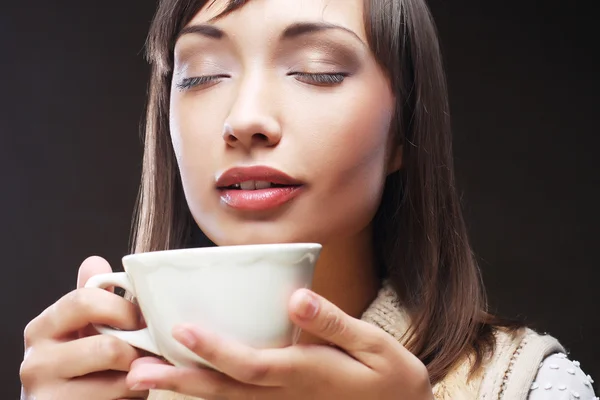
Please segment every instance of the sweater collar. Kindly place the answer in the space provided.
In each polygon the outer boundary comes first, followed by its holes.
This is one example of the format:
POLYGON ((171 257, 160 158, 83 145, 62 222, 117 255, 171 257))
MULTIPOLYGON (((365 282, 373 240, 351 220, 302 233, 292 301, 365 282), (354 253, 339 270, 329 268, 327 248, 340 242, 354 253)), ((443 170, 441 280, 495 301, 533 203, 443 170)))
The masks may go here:
POLYGON ((382 329, 392 336, 397 340, 403 344, 405 336, 410 326, 410 318, 405 309, 401 306, 398 298, 395 292, 390 285, 386 282, 379 291, 376 298, 363 314, 361 319, 374 325, 382 329))

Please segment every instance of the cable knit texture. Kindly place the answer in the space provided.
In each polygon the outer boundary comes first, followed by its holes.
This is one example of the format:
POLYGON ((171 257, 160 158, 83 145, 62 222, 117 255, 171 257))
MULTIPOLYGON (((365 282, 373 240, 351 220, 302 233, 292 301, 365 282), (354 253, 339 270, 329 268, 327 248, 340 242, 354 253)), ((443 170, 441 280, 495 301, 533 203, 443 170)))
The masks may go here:
MULTIPOLYGON (((481 370, 469 379, 469 372, 473 359, 468 355, 440 382, 433 387, 435 400, 498 400, 502 399, 513 400, 527 400, 530 389, 538 371, 540 363, 549 355, 565 351, 555 338, 545 335, 540 335, 529 329, 522 329, 513 335, 500 330, 496 334, 496 344, 493 356, 481 370)), ((392 288, 386 285, 380 291, 376 299, 362 316, 363 320, 379 327, 401 342, 410 325, 408 316, 399 304, 397 297, 392 288)), ((202 400, 194 397, 185 396, 163 391, 153 391, 148 400, 202 400)))

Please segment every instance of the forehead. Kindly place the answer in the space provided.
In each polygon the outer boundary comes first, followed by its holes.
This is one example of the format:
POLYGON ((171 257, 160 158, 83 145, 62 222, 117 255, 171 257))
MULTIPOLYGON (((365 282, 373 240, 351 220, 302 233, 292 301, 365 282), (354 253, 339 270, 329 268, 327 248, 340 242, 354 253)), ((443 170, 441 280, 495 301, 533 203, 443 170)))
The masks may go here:
MULTIPOLYGON (((363 18, 364 12, 364 0, 249 0, 246 4, 227 15, 216 20, 215 24, 220 26, 229 31, 244 30, 261 27, 268 25, 274 28, 279 27, 284 27, 298 21, 319 21, 331 23, 343 26, 352 30, 363 40, 367 41, 363 18)), ((207 3, 193 18, 189 25, 201 24, 209 22, 223 12, 227 6, 229 0, 214 0, 207 3)))

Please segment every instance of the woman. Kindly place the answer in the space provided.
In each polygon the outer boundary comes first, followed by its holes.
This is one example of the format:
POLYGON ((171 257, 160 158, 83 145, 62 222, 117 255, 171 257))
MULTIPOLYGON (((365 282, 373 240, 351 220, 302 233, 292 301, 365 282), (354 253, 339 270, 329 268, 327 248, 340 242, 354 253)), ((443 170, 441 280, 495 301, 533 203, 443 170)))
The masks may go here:
MULTIPOLYGON (((207 399, 525 399, 594 398, 590 381, 556 340, 487 314, 479 271, 472 257, 454 183, 447 96, 435 29, 424 0, 214 0, 161 0, 147 43, 152 72, 147 118, 144 166, 135 230, 135 252, 196 246, 309 241, 324 244, 311 291, 296 291, 289 304, 290 318, 304 330, 299 345, 284 349, 257 350, 210 335, 194 325, 175 328, 174 337, 223 371, 177 368, 141 354, 123 341, 89 331, 92 322, 135 330, 139 320, 135 305, 107 291, 79 289, 65 296, 30 323, 26 330, 26 354, 21 371, 23 399, 109 399, 128 398, 183 399, 192 396, 207 399)), ((110 271, 106 261, 93 256, 81 265, 78 288, 92 275, 110 271)))

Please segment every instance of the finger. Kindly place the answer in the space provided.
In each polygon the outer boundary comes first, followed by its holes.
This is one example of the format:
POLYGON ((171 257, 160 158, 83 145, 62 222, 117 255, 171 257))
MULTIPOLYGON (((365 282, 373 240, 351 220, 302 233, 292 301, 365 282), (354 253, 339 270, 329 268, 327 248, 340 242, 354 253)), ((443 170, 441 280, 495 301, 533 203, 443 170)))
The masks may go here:
POLYGON ((294 323, 305 331, 339 347, 367 366, 374 368, 387 359, 385 355, 392 352, 394 345, 400 346, 390 335, 366 322, 354 318, 348 315, 336 306, 322 297, 307 289, 300 289, 292 295, 289 306, 290 316, 294 323))
POLYGON ((322 370, 320 366, 336 367, 333 365, 328 365, 328 361, 334 360, 338 362, 342 358, 363 367, 363 366, 339 350, 325 346, 292 346, 284 348, 256 349, 237 341, 228 339, 203 330, 193 325, 180 325, 173 330, 173 337, 220 371, 238 381, 254 385, 275 387, 288 385, 299 380, 303 380, 322 370))
POLYGON ((83 288, 87 282, 91 277, 99 274, 110 273, 113 271, 110 265, 104 258, 97 256, 92 256, 85 259, 79 268, 77 280, 77 288, 83 288))
MULTIPOLYGON (((84 260, 80 266, 78 271, 77 284, 77 288, 83 288, 90 278, 95 275, 107 273, 111 273, 112 269, 109 263, 104 258, 97 256, 91 256, 84 260)), ((78 338, 94 335, 98 333, 96 329, 90 325, 78 331, 78 338)), ((105 289, 107 291, 114 292, 114 287, 110 286, 105 289)))
POLYGON ((127 343, 113 336, 107 335, 96 335, 72 341, 58 344, 52 346, 48 346, 47 358, 51 359, 47 362, 57 370, 53 373, 63 378, 69 378, 86 375, 91 373, 109 370, 128 372, 133 361, 142 356, 141 352, 127 343))
POLYGON ((133 361, 141 356, 140 352, 128 344, 114 337, 106 335, 97 335, 63 343, 54 343, 50 345, 35 346, 30 348, 21 366, 21 379, 27 381, 34 381, 40 378, 49 377, 69 379, 84 376, 92 373, 109 370, 121 371, 125 372, 129 370, 133 361))
POLYGON ((132 369, 136 368, 142 365, 148 365, 152 364, 161 365, 170 365, 169 363, 158 358, 151 356, 143 356, 145 357, 136 358, 138 359, 134 360, 130 367, 132 369))
POLYGON ((127 377, 127 384, 133 390, 143 390, 152 389, 165 390, 205 399, 222 398, 254 398, 259 399, 268 398, 279 399, 283 397, 272 396, 279 389, 253 386, 235 380, 219 372, 205 368, 186 368, 151 362, 149 363, 140 362, 135 364, 127 377))
POLYGON ((72 335, 90 323, 107 325, 126 330, 132 330, 137 329, 139 322, 139 312, 137 307, 130 302, 114 294, 95 288, 76 289, 64 296, 28 324, 25 333, 26 341, 29 345, 39 339, 50 338, 58 339, 72 335))
POLYGON ((91 374, 91 375, 70 380, 65 391, 65 398, 93 400, 120 399, 147 399, 149 395, 148 391, 136 391, 129 388, 126 381, 127 374, 124 372, 110 371, 106 371, 101 373, 91 374))

